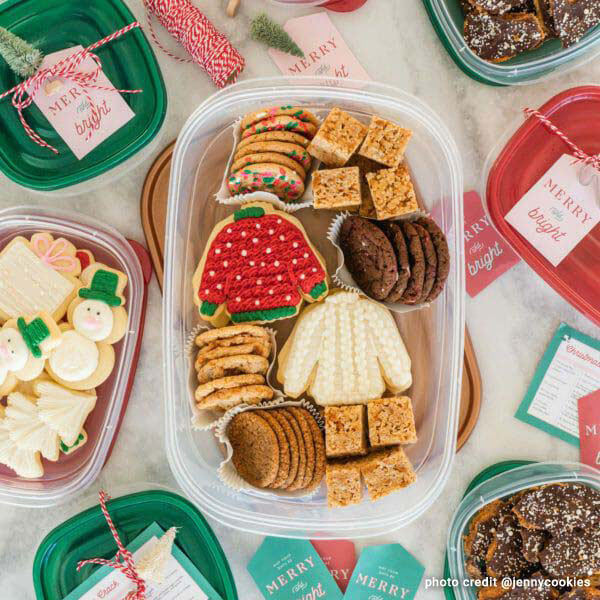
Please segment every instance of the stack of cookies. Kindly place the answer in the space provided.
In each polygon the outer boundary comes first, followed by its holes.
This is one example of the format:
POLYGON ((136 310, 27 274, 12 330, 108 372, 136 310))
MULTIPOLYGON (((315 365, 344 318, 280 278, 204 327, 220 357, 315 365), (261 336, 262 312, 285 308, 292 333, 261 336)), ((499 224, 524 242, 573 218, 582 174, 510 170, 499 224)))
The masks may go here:
POLYGON ((232 461, 239 475, 250 484, 257 487, 285 491, 303 491, 307 493, 315 489, 320 485, 325 473, 325 447, 323 435, 314 417, 304 408, 293 406, 275 408, 247 410, 234 416, 227 428, 227 435, 233 449, 232 461))
POLYGON ((266 108, 246 115, 241 121, 241 140, 236 148, 228 180, 228 189, 232 195, 243 194, 258 191, 271 192, 286 202, 295 202, 304 194, 306 178, 312 162, 311 158, 306 149, 319 124, 318 119, 310 112, 298 107, 288 106, 266 108))
POLYGON ((346 267, 361 291, 376 300, 410 305, 433 301, 442 291, 449 273, 449 251, 445 235, 432 218, 428 217, 379 223, 357 216, 349 216, 342 224, 339 235, 339 245, 343 253, 346 267))
POLYGON ((266 381, 272 347, 270 334, 261 326, 240 324, 228 327, 207 330, 197 336, 195 342, 199 348, 195 363, 195 367, 199 384, 195 392, 195 399, 197 407, 204 410, 227 410, 242 403, 255 404, 273 399, 273 391, 266 381))
POLYGON ((364 478, 371 500, 376 500, 413 483, 417 479, 414 470, 400 445, 416 443, 417 438, 411 399, 405 396, 375 399, 365 405, 329 406, 325 408, 327 467, 326 471, 328 506, 340 507, 361 503, 363 491, 362 480, 364 478))
MULTIPOLYGON (((592 586, 600 585, 600 491, 578 483, 555 483, 527 489, 507 498, 496 500, 486 505, 473 517, 463 541, 467 573, 476 580, 488 576, 497 578, 536 579, 544 580, 546 586, 531 590, 531 600, 550 600, 559 596, 584 600, 600 597, 600 592, 592 586), (589 583, 577 586, 575 579, 589 583), (560 579, 566 587, 556 587, 560 579)), ((479 598, 514 598, 518 588, 504 587, 480 588, 479 598)))

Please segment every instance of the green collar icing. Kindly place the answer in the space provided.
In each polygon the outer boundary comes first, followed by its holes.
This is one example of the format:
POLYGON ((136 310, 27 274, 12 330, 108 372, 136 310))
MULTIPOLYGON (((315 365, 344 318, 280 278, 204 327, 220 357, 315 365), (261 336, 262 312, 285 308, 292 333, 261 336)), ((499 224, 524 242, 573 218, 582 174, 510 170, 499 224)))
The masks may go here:
POLYGON ((26 323, 24 318, 20 317, 17 320, 17 326, 26 344, 32 355, 36 358, 42 358, 42 353, 40 348, 40 344, 51 335, 48 327, 44 321, 38 317, 36 318, 28 324, 26 323))
POLYGON ((265 215, 265 210, 261 207, 255 206, 251 206, 247 208, 243 208, 239 210, 234 213, 234 221, 236 222, 245 218, 257 218, 261 217, 265 215))
POLYGON ((272 321, 292 316, 297 313, 297 308, 294 306, 286 306, 277 308, 265 310, 251 311, 230 314, 232 323, 272 321))
POLYGON ((322 296, 323 294, 327 292, 327 285, 325 281, 322 281, 314 286, 310 292, 310 296, 315 300, 322 296))
POLYGON ((118 287, 119 279, 118 275, 113 272, 100 269, 94 274, 90 288, 83 288, 79 290, 79 296, 84 299, 97 300, 105 303, 113 307, 121 305, 121 299, 115 294, 118 287))

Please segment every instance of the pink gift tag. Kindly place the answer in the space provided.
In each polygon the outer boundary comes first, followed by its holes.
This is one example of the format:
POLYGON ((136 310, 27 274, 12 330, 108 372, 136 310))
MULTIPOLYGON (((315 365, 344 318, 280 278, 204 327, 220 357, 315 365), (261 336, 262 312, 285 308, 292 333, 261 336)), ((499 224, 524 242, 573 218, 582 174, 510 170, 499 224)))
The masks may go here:
POLYGON ((336 582, 340 588, 342 592, 345 592, 357 561, 355 547, 353 542, 346 540, 311 540, 312 544, 336 582))
POLYGON ((600 221, 600 209, 597 204, 600 174, 596 173, 595 177, 584 176, 589 169, 576 161, 572 155, 564 154, 542 177, 511 209, 506 215, 505 220, 514 228, 539 252, 554 266, 556 267, 600 221))
POLYGON ((588 395, 578 399, 579 428, 580 448, 580 461, 597 469, 600 469, 600 389, 588 395))
POLYGON ((305 54, 305 58, 296 57, 275 49, 269 49, 269 53, 281 72, 285 75, 308 75, 327 77, 348 78, 360 80, 367 80, 371 79, 352 53, 326 12, 321 12, 310 15, 288 20, 283 27, 305 54))
MULTIPOLYGON (((103 141, 132 119, 135 115, 123 98, 116 90, 104 73, 101 70, 94 85, 111 88, 115 91, 98 90, 93 88, 87 88, 87 93, 95 104, 99 117, 93 118, 84 90, 77 84, 66 79, 49 80, 36 94, 34 102, 50 123, 79 160, 83 158, 103 141)), ((49 55, 44 58, 41 68, 49 68, 64 58, 82 50, 83 46, 76 46, 49 55)), ((88 57, 77 67, 80 72, 92 72, 98 67, 92 58, 88 57)))
POLYGON ((481 199, 475 191, 464 193, 464 231, 466 271, 466 288, 469 295, 473 298, 501 275, 519 262, 519 258, 491 225, 487 216, 484 212, 481 199))

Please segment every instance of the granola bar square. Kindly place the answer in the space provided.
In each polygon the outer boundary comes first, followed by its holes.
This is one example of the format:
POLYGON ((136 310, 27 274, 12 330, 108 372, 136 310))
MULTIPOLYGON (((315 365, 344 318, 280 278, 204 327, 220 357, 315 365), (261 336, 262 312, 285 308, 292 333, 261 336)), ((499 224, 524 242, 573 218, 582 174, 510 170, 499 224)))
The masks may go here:
POLYGON ((363 489, 360 468, 356 461, 350 460, 349 461, 333 462, 328 462, 326 468, 327 501, 330 508, 347 506, 355 504, 359 504, 362 500, 363 489))
POLYGON ((314 172, 312 181, 313 187, 313 205, 315 209, 326 209, 335 210, 353 208, 361 206, 360 175, 358 167, 347 167, 345 168, 319 170, 314 172))
POLYGON ((365 137, 368 128, 356 119, 335 106, 330 112, 312 140, 307 149, 311 155, 330 167, 341 167, 345 165, 356 150, 365 137))
POLYGON ((383 169, 374 173, 368 173, 366 176, 378 220, 382 220, 409 214, 418 210, 418 206, 415 193, 408 169, 402 164, 394 169, 383 169))
POLYGON ((368 416, 369 439, 372 447, 413 443, 417 441, 413 410, 410 397, 405 396, 383 398, 370 401, 367 406, 368 416))
POLYGON ((358 455, 363 455, 367 453, 365 405, 348 405, 346 406, 326 406, 325 411, 325 419, 326 427, 325 436, 327 457, 334 457, 358 455))
POLYGON ((412 131, 401 127, 389 121, 377 116, 373 116, 370 123, 365 140, 359 150, 359 154, 389 167, 397 167, 403 159, 405 150, 412 135, 412 131))
POLYGON ((392 492, 408 486, 416 481, 416 475, 408 458, 400 446, 375 451, 363 458, 358 459, 361 473, 365 480, 370 498, 374 501, 392 492))

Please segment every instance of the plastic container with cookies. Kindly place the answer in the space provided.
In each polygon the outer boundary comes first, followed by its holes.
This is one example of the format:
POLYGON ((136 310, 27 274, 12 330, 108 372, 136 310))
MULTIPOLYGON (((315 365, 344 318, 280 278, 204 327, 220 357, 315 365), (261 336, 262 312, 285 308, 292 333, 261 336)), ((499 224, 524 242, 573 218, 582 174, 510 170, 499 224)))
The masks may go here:
POLYGON ((337 82, 334 88, 312 78, 277 79, 241 83, 214 95, 193 114, 179 137, 173 161, 165 268, 164 339, 167 452, 174 475, 186 493, 210 515, 232 527, 268 534, 327 538, 372 535, 398 528, 418 517, 435 500, 447 479, 454 452, 464 328, 463 270, 460 259, 462 244, 461 171, 457 150, 443 123, 420 101, 391 87, 365 82, 337 82), (380 206, 395 214, 411 212, 410 199, 434 218, 447 242, 448 268, 435 302, 423 310, 394 314, 374 298, 338 288, 332 279, 339 258, 326 233, 332 220, 348 200, 363 208, 360 165, 363 158, 400 185, 408 172, 411 194, 403 193, 391 204, 383 192, 380 206), (295 113, 300 121, 314 114, 320 124, 311 133, 305 151, 324 168, 311 174, 312 195, 320 201, 290 214, 277 205, 256 199, 229 207, 214 200, 234 149, 230 126, 247 122, 253 130, 249 139, 278 131, 295 113), (196 381, 195 362, 185 351, 187 337, 203 321, 222 333, 239 326, 272 327, 277 332, 277 361, 271 379, 254 343, 241 337, 232 345, 203 343, 194 353, 219 357, 200 367, 210 383, 196 381), (213 432, 193 429, 190 381, 214 399, 245 399, 227 412, 216 427, 229 450, 216 442, 213 432), (270 386, 276 394, 271 402, 307 402, 322 414, 324 431, 299 415, 288 414, 288 405, 265 405, 247 385, 270 386), (222 479, 223 450, 243 482, 236 491, 222 479))
POLYGON ((3 290, 0 303, 0 502, 31 507, 51 506, 82 490, 94 480, 106 460, 114 441, 132 383, 142 334, 146 276, 135 248, 115 231, 93 220, 65 212, 26 207, 0 212, 0 286, 3 290))

